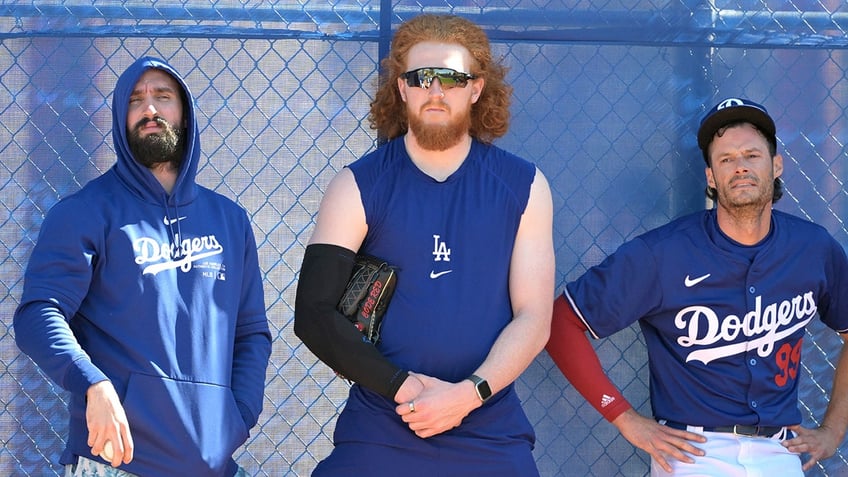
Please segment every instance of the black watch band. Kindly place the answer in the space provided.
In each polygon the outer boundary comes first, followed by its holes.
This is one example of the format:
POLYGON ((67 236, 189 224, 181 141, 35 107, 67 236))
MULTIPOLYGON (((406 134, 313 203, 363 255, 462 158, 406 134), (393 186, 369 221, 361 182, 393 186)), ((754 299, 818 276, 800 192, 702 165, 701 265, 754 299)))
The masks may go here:
POLYGON ((476 392, 479 398, 482 402, 486 402, 492 395, 492 392, 486 380, 476 375, 472 374, 468 379, 474 383, 476 392))

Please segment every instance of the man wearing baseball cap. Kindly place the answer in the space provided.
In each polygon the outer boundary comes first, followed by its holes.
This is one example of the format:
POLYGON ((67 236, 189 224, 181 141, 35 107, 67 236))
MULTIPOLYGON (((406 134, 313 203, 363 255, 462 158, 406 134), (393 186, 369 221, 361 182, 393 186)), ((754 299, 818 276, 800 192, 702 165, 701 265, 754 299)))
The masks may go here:
POLYGON ((832 456, 844 438, 848 422, 848 353, 841 353, 834 376, 830 402, 820 427, 809 429, 800 426, 802 417, 798 407, 798 380, 806 324, 816 318, 840 334, 844 344, 848 337, 848 262, 844 250, 822 226, 771 208, 782 195, 783 158, 777 153, 776 128, 765 107, 746 99, 728 98, 715 105, 701 121, 697 137, 706 165, 707 194, 716 207, 686 215, 623 244, 617 251, 567 286, 555 303, 548 353, 576 389, 634 445, 651 455, 651 476, 739 476, 762 475, 800 476, 819 461, 832 456), (608 336, 638 321, 649 354, 652 419, 639 415, 606 376, 585 333, 597 339, 608 336))

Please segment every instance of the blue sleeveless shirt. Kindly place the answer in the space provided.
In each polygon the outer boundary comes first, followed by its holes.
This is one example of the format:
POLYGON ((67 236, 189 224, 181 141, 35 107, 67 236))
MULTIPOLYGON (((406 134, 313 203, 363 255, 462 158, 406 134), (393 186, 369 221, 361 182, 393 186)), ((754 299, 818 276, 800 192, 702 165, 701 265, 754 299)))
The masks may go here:
MULTIPOLYGON (((498 148, 474 140, 468 156, 458 170, 441 183, 416 168, 406 151, 403 139, 398 137, 350 165, 361 194, 368 230, 360 252, 380 257, 398 268, 398 284, 383 323, 379 350, 399 367, 456 383, 468 377, 483 362, 500 333, 513 317, 509 293, 509 270, 515 238, 535 174, 535 165, 498 148)), ((346 442, 369 443, 419 450, 459 445, 473 454, 475 448, 504 453, 510 446, 522 456, 502 457, 525 464, 535 438, 512 384, 467 416, 460 427, 426 440, 416 437, 394 412, 395 403, 355 384, 336 426, 335 445, 346 442)), ((515 475, 532 475, 536 468, 518 471, 515 475)), ((414 453, 405 453, 406 458, 413 459, 414 453)))

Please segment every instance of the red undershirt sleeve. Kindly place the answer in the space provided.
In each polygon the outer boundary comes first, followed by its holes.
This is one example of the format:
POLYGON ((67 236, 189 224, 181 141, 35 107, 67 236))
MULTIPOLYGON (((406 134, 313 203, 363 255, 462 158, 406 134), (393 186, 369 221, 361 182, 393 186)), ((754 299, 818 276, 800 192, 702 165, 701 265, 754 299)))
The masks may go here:
POLYGON ((554 302, 550 339, 546 346, 546 350, 562 373, 581 395, 608 421, 612 421, 631 406, 609 379, 602 367, 596 352, 586 334, 588 328, 579 318, 564 295, 560 295, 554 302))

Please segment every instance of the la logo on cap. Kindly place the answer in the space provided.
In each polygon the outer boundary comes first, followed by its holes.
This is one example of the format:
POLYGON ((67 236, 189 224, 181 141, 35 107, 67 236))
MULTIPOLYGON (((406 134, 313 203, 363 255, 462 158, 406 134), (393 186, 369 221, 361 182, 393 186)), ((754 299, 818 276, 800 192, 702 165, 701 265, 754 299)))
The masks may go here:
POLYGON ((742 106, 745 103, 741 99, 733 98, 729 98, 719 103, 716 109, 721 110, 728 107, 742 106))

